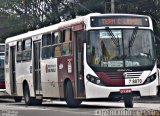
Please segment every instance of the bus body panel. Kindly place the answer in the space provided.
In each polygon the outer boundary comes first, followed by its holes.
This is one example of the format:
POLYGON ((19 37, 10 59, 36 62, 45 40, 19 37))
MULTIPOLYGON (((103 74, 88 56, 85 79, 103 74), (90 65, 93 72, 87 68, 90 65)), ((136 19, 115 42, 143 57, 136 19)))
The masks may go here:
POLYGON ((9 67, 7 66, 5 66, 5 81, 6 91, 10 96, 11 94, 10 83, 9 80, 10 82, 9 75, 10 77, 9 72, 9 67))
POLYGON ((42 74, 41 72, 42 81, 41 79, 42 83, 42 89, 43 97, 57 97, 61 96, 59 94, 59 88, 58 84, 59 86, 58 82, 59 84, 58 77, 58 67, 57 58, 55 58, 53 59, 41 60, 41 68, 42 66, 41 70, 42 74))
POLYGON ((64 98, 64 93, 65 89, 64 85, 65 87, 64 83, 66 79, 69 79, 72 83, 73 88, 74 90, 74 94, 76 93, 75 90, 75 81, 74 72, 75 74, 74 60, 72 56, 66 56, 62 58, 58 58, 58 79, 60 86, 59 84, 60 88, 59 86, 60 92, 60 97, 63 98, 64 98))
POLYGON ((16 73, 16 77, 17 89, 17 95, 19 96, 23 96, 23 82, 26 81, 27 81, 28 84, 30 89, 30 95, 33 96, 34 96, 34 90, 33 86, 34 88, 33 81, 33 75, 31 71, 32 61, 32 59, 30 62, 16 63, 16 71, 17 69, 16 73))

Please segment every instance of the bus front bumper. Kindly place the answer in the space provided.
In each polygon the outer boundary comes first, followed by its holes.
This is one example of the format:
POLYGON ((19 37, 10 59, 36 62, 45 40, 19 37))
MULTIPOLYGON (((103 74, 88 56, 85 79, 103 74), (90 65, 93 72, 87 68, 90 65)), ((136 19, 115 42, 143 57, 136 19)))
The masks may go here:
POLYGON ((135 96, 156 96, 157 94, 158 88, 157 90, 158 83, 158 79, 157 79, 152 82, 144 85, 140 85, 120 87, 114 87, 100 86, 92 83, 88 81, 86 84, 86 97, 87 99, 94 98, 108 98, 112 95, 114 95, 114 93, 121 95, 126 94, 128 92, 129 94, 133 94, 135 96), (134 93, 139 93, 139 95, 137 94, 134 93))

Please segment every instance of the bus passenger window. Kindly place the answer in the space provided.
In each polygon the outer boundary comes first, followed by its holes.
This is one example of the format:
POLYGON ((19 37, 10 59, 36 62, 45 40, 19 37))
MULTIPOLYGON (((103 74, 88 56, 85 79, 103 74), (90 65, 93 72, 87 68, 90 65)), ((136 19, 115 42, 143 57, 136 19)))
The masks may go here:
POLYGON ((0 52, 4 52, 5 50, 5 45, 1 45, 0 48, 0 52))
POLYGON ((46 46, 51 45, 51 34, 46 34, 42 36, 42 46, 46 46))
POLYGON ((52 45, 54 45, 58 43, 60 43, 60 36, 61 38, 60 32, 54 32, 56 33, 52 33, 52 45))
POLYGON ((51 58, 51 34, 49 33, 50 34, 46 34, 42 36, 42 59, 47 59, 51 58))
POLYGON ((6 44, 6 48, 4 49, 6 49, 5 56, 5 63, 8 64, 8 56, 9 44, 6 44))
POLYGON ((62 55, 65 55, 63 56, 68 55, 70 54, 69 47, 69 43, 63 43, 62 49, 61 53, 62 51, 62 55))
POLYGON ((61 32, 59 31, 60 32, 56 32, 52 34, 52 57, 60 57, 61 55, 61 42, 60 44, 61 36, 61 32))
POLYGON ((21 62, 22 60, 22 41, 18 41, 17 44, 17 62, 21 62))
POLYGON ((51 44, 56 44, 55 37, 54 33, 52 33, 51 38, 51 44))
POLYGON ((61 41, 60 39, 61 43, 65 42, 65 31, 64 29, 61 33, 62 34, 61 37, 61 41))
POLYGON ((31 39, 32 38, 28 39, 27 39, 23 41, 23 61, 30 61, 31 59, 31 50, 32 46, 31 41, 32 43, 31 39))
POLYGON ((65 32, 65 42, 72 41, 71 38, 71 29, 67 29, 65 32))
POLYGON ((60 32, 56 32, 52 34, 52 42, 53 46, 55 44, 60 44, 61 32, 59 31, 60 32))
POLYGON ((61 55, 61 45, 57 45, 54 50, 54 57, 60 57, 61 55))
POLYGON ((62 55, 66 56, 71 55, 72 50, 72 46, 71 35, 71 31, 72 30, 69 29, 65 30, 63 34, 64 34, 63 37, 64 37, 63 41, 64 39, 62 47, 62 52, 61 50, 62 54, 62 55))

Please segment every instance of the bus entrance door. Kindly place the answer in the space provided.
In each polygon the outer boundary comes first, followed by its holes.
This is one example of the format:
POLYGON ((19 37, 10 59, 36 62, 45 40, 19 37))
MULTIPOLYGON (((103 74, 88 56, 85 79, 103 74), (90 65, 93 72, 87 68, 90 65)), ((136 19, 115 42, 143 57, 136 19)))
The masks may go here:
POLYGON ((10 62, 11 72, 10 81, 11 83, 10 82, 11 86, 11 94, 14 95, 16 94, 16 75, 15 62, 15 46, 12 46, 10 49, 10 60, 11 58, 10 62))
POLYGON ((33 74, 34 80, 35 94, 37 95, 41 95, 42 94, 41 89, 42 91, 41 82, 41 72, 40 57, 40 50, 41 42, 39 41, 37 41, 33 43, 33 50, 34 48, 33 53, 34 58, 33 61, 33 65, 34 63, 33 68, 33 72, 34 70, 33 74))
POLYGON ((74 34, 75 44, 75 54, 74 52, 75 56, 74 54, 75 58, 75 66, 76 72, 75 70, 76 77, 75 75, 76 79, 76 83, 77 93, 77 99, 78 97, 81 98, 85 97, 85 93, 84 90, 85 92, 84 83, 84 78, 83 73, 84 75, 83 64, 83 42, 84 36, 83 25, 77 25, 73 27, 74 34))

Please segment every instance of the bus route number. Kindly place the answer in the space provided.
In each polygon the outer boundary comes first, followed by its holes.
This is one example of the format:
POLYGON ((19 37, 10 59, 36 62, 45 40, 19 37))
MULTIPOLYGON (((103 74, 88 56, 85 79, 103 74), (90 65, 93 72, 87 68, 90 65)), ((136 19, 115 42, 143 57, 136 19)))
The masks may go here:
POLYGON ((129 79, 129 84, 142 84, 142 79, 129 79))

